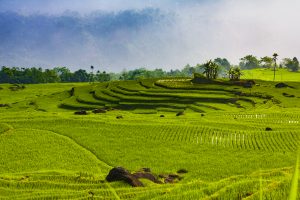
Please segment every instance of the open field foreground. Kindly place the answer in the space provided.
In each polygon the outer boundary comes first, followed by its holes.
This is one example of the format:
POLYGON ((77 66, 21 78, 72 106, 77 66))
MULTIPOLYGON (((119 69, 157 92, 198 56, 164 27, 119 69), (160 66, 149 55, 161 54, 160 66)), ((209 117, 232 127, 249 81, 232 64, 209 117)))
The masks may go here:
POLYGON ((276 199, 299 198, 298 173, 298 165, 297 161, 300 138, 300 82, 285 82, 285 86, 281 88, 274 87, 280 82, 272 82, 256 80, 252 88, 246 88, 238 82, 234 84, 226 81, 216 81, 212 83, 193 83, 189 78, 175 79, 147 79, 139 81, 120 81, 105 83, 59 84, 19 85, 0 84, 0 199, 177 199, 276 199), (107 182, 106 177, 111 169, 120 165, 133 173, 148 167, 161 183, 155 183, 145 179, 140 179, 145 187, 133 187, 123 181, 107 182), (86 110, 88 115, 74 115, 79 110, 86 110), (174 180, 167 180, 167 175, 173 175, 174 180))

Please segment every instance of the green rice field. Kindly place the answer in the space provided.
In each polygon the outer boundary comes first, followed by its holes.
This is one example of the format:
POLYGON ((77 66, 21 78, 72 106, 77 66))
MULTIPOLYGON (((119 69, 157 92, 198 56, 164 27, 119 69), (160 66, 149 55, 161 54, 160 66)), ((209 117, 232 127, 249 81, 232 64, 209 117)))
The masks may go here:
MULTIPOLYGON (((171 199, 205 199, 209 200, 226 199, 245 199, 249 200, 272 199, 299 199, 299 171, 298 157, 300 137, 300 78, 298 73, 289 74, 273 83, 269 77, 264 80, 256 80, 252 89, 224 81, 208 84, 197 84, 186 78, 149 79, 133 81, 115 81, 104 83, 48 84, 25 85, 23 89, 12 90, 10 84, 0 85, 0 156, 0 199, 171 199), (133 172, 149 167, 154 175, 177 174, 178 170, 183 169, 188 173, 180 174, 181 178, 173 183, 156 184, 148 180, 142 180, 144 187, 133 187, 124 182, 107 182, 105 178, 111 169, 119 165, 133 172), (276 84, 283 81, 289 86, 284 88, 275 88, 276 84), (88 115, 74 115, 78 110, 86 110, 88 115), (106 113, 93 114, 93 109, 103 109, 106 113)), ((244 72, 244 78, 252 79, 250 72, 244 72)), ((251 71, 257 74, 263 72, 251 71)))

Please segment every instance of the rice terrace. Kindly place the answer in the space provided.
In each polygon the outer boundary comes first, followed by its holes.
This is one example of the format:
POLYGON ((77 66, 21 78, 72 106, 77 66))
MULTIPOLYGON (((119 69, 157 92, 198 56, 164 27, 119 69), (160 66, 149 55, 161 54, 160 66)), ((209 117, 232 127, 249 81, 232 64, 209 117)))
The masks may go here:
POLYGON ((145 79, 137 81, 115 81, 100 83, 79 83, 27 85, 18 91, 13 90, 10 84, 1 85, 1 103, 7 103, 7 107, 1 108, 1 135, 0 190, 1 198, 21 199, 25 198, 72 198, 77 199, 90 197, 108 199, 232 199, 238 198, 259 199, 262 194, 264 199, 283 199, 289 194, 295 167, 300 138, 299 133, 300 82, 285 82, 289 87, 275 88, 276 82, 256 80, 252 88, 245 88, 239 84, 247 82, 243 80, 237 82, 219 81, 208 83, 198 83, 189 78, 170 78, 166 79, 145 79), (125 182, 107 182, 105 178, 111 168, 121 166, 133 172, 139 172, 143 168, 150 168, 152 173, 157 176, 158 184, 145 179, 140 179, 144 187, 133 187, 125 182), (77 110, 85 110, 84 115, 73 115, 77 110), (166 181, 169 175, 174 175, 174 179, 166 181), (284 93, 294 96, 288 98, 284 93))
POLYGON ((298 37, 300 30, 291 25, 299 16, 300 3, 296 0, 280 1, 229 1, 225 0, 211 1, 148 1, 88 0, 84 3, 78 0, 71 1, 45 0, 42 4, 35 1, 5 0, 0 3, 0 200, 74 199, 96 199, 111 200, 115 199, 196 200, 300 200, 299 170, 300 130, 300 65, 297 57, 300 51, 298 37), (267 25, 271 21, 277 21, 276 27, 267 25))

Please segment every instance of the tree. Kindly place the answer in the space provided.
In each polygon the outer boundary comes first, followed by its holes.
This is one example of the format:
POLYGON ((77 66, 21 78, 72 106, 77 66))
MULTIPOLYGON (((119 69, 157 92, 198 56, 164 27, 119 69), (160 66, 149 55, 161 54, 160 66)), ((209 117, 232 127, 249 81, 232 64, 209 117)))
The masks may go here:
POLYGON ((229 70, 231 65, 229 61, 225 58, 216 58, 215 60, 214 58, 214 63, 218 64, 219 66, 225 70, 229 70))
POLYGON ((59 76, 58 75, 55 70, 46 69, 43 75, 45 76, 45 83, 52 83, 59 82, 60 80, 59 76))
POLYGON ((204 70, 203 74, 205 74, 206 78, 209 79, 216 79, 218 76, 219 69, 219 65, 218 65, 210 60, 211 61, 209 61, 203 65, 204 70))
POLYGON ((97 71, 96 78, 97 81, 102 82, 110 81, 111 79, 110 74, 106 73, 106 71, 103 71, 102 73, 99 71, 97 71))
POLYGON ((241 70, 239 67, 231 67, 228 72, 229 78, 231 80, 240 80, 240 76, 242 75, 241 70))
POLYGON ((90 78, 90 82, 94 82, 94 66, 92 66, 90 67, 91 71, 90 78))
POLYGON ((66 67, 56 67, 52 70, 56 71, 56 72, 60 78, 60 81, 63 82, 70 82, 72 79, 72 75, 73 75, 70 70, 66 67))
POLYGON ((255 56, 251 55, 248 55, 240 59, 241 60, 240 64, 239 64, 242 69, 251 69, 258 68, 260 66, 260 62, 255 56))
POLYGON ((80 70, 75 71, 73 75, 72 80, 74 82, 88 82, 89 80, 89 74, 85 71, 87 70, 78 69, 80 70))
POLYGON ((297 58, 295 57, 292 59, 288 58, 284 58, 283 61, 283 63, 282 63, 285 67, 294 72, 299 71, 299 62, 297 58))
POLYGON ((195 72, 195 68, 190 66, 188 63, 183 69, 182 72, 184 76, 192 76, 195 72))
POLYGON ((271 67, 273 63, 273 58, 272 57, 264 56, 266 57, 262 57, 260 61, 262 67, 267 68, 271 68, 271 67))
POLYGON ((273 54, 274 68, 274 76, 273 81, 275 81, 275 75, 276 71, 277 61, 278 54, 276 53, 273 54))

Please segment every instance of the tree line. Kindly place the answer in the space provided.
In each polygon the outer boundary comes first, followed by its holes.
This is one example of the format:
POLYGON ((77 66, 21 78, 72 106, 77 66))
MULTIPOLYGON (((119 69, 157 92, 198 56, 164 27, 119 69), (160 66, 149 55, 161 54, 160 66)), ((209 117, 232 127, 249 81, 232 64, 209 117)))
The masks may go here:
POLYGON ((236 66, 231 64, 226 58, 217 58, 202 64, 198 64, 194 66, 188 65, 184 66, 181 70, 178 69, 166 71, 162 69, 149 70, 145 68, 140 68, 128 71, 124 70, 119 73, 108 73, 105 71, 96 70, 95 66, 91 66, 88 71, 83 69, 72 72, 66 67, 56 67, 52 69, 45 69, 33 67, 31 68, 9 67, 3 66, 0 71, 0 83, 21 83, 25 84, 36 83, 53 83, 60 82, 64 83, 69 82, 104 82, 114 80, 134 80, 146 78, 178 77, 192 77, 195 73, 200 74, 209 79, 215 79, 219 77, 227 77, 232 80, 238 80, 241 75, 241 70, 245 69, 264 68, 276 68, 274 67, 285 68, 294 72, 299 71, 299 62, 297 58, 284 58, 277 67, 277 53, 275 58, 274 54, 272 58, 267 56, 260 58, 258 58, 252 55, 248 55, 240 59, 240 63, 236 66))

